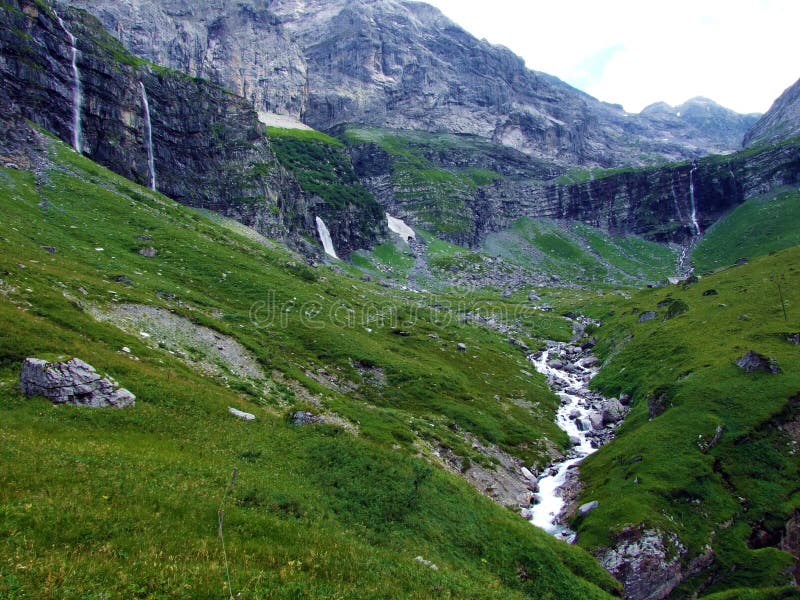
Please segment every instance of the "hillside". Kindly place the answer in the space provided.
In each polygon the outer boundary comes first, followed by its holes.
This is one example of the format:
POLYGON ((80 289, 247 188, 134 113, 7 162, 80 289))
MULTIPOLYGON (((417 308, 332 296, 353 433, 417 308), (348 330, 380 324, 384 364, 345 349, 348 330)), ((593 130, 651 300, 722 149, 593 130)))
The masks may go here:
POLYGON ((429 5, 401 0, 242 0, 236 3, 174 0, 6 0, 0 6, 0 597, 5 598, 610 598, 637 600, 800 598, 800 191, 800 138, 792 135, 792 87, 754 127, 743 149, 740 136, 755 120, 698 97, 676 107, 658 103, 633 116, 530 69, 508 50, 477 40, 429 5), (94 408, 96 388, 114 389, 110 404, 135 402, 123 408, 94 408))
MULTIPOLYGON (((467 431, 483 444, 500 446, 535 466, 565 441, 552 422, 555 400, 539 377, 526 372, 526 359, 500 334, 444 316, 427 298, 391 291, 328 268, 311 269, 283 250, 248 238, 106 171, 42 134, 31 134, 41 151, 36 172, 3 168, 0 180, 3 214, 0 313, 0 398, 3 468, 0 496, 4 516, 0 589, 5 597, 81 595, 211 597, 226 589, 228 569, 235 590, 246 596, 430 597, 432 590, 461 597, 605 597, 616 585, 585 553, 549 538, 509 511, 483 498, 459 477, 437 466, 435 448, 446 446, 473 463, 491 468, 492 460, 464 442, 467 431), (24 399, 16 389, 21 361, 29 355, 52 359, 79 355, 135 392, 137 406, 117 411, 94 411, 24 399), (239 469, 235 487, 226 493, 224 529, 227 565, 217 535, 217 512, 234 468, 239 469), (290 416, 301 409, 323 417, 327 424, 295 426, 290 416), (230 405, 256 414, 255 422, 241 422, 226 412, 230 405), (220 349, 198 338, 207 327, 220 349), (435 571, 414 559, 420 555, 438 565, 435 571), (467 344, 469 353, 457 352, 456 342, 467 344)), ((561 319, 530 310, 517 316, 549 337, 570 335, 561 319)))
POLYGON ((677 286, 644 290, 610 309, 594 306, 605 323, 596 333, 603 369, 592 385, 607 395, 630 394, 632 410, 613 443, 581 464, 582 501, 599 500, 599 507, 585 518, 576 520, 580 545, 590 550, 617 575, 634 587, 645 581, 672 581, 673 597, 768 585, 793 585, 797 552, 795 545, 798 464, 796 430, 800 374, 796 333, 800 327, 798 304, 798 246, 677 286), (620 564, 614 553, 624 553, 637 543, 667 546, 666 554, 658 568, 639 563, 620 564), (750 365, 747 371, 735 363, 751 350, 764 358, 764 366, 750 365))

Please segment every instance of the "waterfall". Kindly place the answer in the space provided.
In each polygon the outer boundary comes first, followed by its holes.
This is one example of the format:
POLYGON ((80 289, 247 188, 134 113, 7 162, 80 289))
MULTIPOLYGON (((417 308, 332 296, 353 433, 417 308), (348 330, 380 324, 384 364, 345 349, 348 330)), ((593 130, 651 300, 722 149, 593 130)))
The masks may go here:
POLYGON ((144 110, 145 124, 145 132, 149 174, 149 188, 156 191, 156 178, 154 162, 154 158, 152 136, 152 129, 149 104, 144 83, 139 82, 144 110))
POLYGON ((324 221, 318 216, 315 218, 316 222, 318 234, 323 246, 325 253, 334 258, 338 258, 338 257, 335 251, 330 233, 324 221))
POLYGON ((691 219, 693 227, 695 231, 696 236, 701 236, 701 231, 697 216, 695 200, 695 194, 693 178, 693 174, 697 168, 695 164, 693 164, 690 173, 690 179, 689 186, 691 210, 691 219))
POLYGON ((73 76, 73 100, 72 105, 73 109, 72 130, 72 146, 78 153, 82 153, 82 135, 81 122, 82 92, 79 69, 77 64, 78 52, 76 45, 76 38, 67 28, 62 18, 56 14, 59 24, 69 38, 71 50, 71 65, 73 76))

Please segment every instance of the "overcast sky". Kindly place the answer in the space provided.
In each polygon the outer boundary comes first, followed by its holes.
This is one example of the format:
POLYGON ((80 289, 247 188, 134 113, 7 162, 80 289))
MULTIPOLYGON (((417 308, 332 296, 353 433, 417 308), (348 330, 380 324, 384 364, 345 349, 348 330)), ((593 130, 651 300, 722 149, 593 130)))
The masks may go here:
POLYGON ((638 112, 647 105, 662 100, 676 106, 693 96, 704 96, 739 112, 765 112, 782 92, 800 77, 798 42, 800 38, 800 0, 550 0, 426 0, 475 36, 507 47, 524 58, 529 68, 554 75, 602 100, 622 104, 628 112, 638 112))

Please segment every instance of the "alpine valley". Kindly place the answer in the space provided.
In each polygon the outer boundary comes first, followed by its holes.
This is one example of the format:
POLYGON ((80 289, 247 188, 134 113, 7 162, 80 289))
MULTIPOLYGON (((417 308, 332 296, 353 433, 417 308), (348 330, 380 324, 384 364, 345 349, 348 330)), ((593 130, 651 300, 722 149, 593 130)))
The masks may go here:
POLYGON ((0 0, 0 598, 622 598, 800 599, 800 81, 787 89, 765 115, 741 115, 699 96, 678 106, 656 103, 635 114, 597 100, 550 75, 530 70, 511 50, 480 41, 428 4, 401 0, 0 0))

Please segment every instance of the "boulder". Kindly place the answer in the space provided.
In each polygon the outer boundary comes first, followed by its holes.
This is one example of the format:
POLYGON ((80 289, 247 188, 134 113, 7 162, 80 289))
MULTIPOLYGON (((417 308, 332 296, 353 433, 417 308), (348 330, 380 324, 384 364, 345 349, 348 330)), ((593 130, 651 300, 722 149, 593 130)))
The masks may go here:
POLYGON ((98 408, 112 407, 121 408, 135 404, 135 396, 129 391, 120 387, 113 379, 101 377, 92 366, 77 358, 62 363, 52 363, 36 358, 29 358, 24 361, 20 376, 20 388, 27 397, 37 395, 47 398, 56 404, 68 404, 98 408))
POLYGON ((291 421, 293 425, 303 426, 320 422, 322 419, 318 416, 306 411, 297 411, 293 413, 291 421))
POLYGON ((584 516, 588 514, 599 506, 599 502, 595 500, 582 505, 578 508, 577 513, 580 516, 584 516))
POLYGON ((620 395, 619 400, 620 404, 624 406, 628 406, 630 404, 631 398, 629 394, 625 393, 620 395))
POLYGON ((610 424, 620 422, 624 417, 626 412, 624 406, 616 398, 612 398, 607 401, 602 413, 602 422, 605 424, 610 424))
POLYGON ((758 371, 763 371, 775 374, 779 373, 780 369, 775 359, 765 357, 751 350, 749 351, 736 361, 735 364, 748 373, 752 373, 758 371))
POLYGON ((602 414, 592 413, 589 417, 590 422, 594 430, 599 430, 603 428, 605 424, 602 414))
POLYGON ((463 343, 458 343, 457 346, 457 350, 461 352, 466 352, 467 350, 467 346, 463 343))
POLYGON ((256 419, 255 415, 237 409, 233 407, 228 407, 229 413, 243 420, 248 421, 252 421, 256 419))
POLYGON ((599 363, 599 359, 593 355, 588 357, 584 358, 579 361, 579 365, 584 368, 590 368, 595 366, 599 363))
POLYGON ((655 319, 658 315, 659 314, 653 311, 647 311, 649 312, 644 312, 639 315, 638 322, 641 323, 646 322, 655 319))

